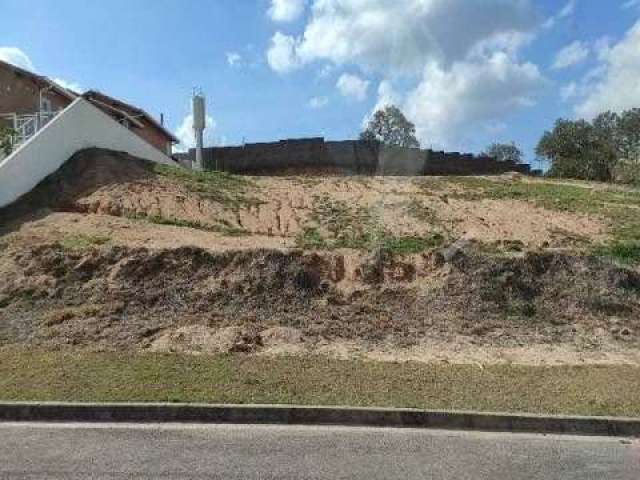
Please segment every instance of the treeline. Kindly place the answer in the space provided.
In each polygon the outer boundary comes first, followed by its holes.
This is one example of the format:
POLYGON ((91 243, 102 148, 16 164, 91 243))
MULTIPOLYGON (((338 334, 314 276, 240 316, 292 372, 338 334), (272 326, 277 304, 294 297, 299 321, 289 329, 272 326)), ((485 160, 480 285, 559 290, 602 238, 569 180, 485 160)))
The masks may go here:
POLYGON ((620 113, 606 112, 599 115, 592 121, 559 119, 552 130, 545 132, 536 148, 536 154, 549 162, 550 168, 546 175, 552 176, 596 181, 640 184, 640 107, 620 113))

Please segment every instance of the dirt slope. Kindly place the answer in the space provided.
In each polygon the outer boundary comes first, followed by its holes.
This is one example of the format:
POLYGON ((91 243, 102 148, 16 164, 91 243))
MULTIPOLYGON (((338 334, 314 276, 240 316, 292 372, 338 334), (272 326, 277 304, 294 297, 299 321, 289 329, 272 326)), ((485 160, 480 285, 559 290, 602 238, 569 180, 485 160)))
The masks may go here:
MULTIPOLYGON (((221 174, 194 174, 150 164, 122 155, 92 150, 78 155, 19 204, 17 210, 24 215, 47 216, 45 222, 24 222, 24 216, 20 217, 19 234, 32 239, 59 239, 71 227, 78 233, 109 235, 115 243, 137 246, 171 247, 193 244, 213 250, 228 248, 230 244, 237 248, 294 247, 306 231, 318 229, 320 236, 331 238, 350 233, 355 237, 375 228, 392 236, 423 236, 436 232, 452 239, 467 238, 485 242, 516 241, 527 247, 562 247, 575 238, 603 239, 606 235, 606 218, 560 211, 550 212, 529 202, 509 199, 468 199, 461 195, 461 187, 444 179, 401 177, 293 177, 281 178, 259 177, 237 177, 221 174), (170 230, 153 228, 158 224, 172 224, 210 233, 205 241, 197 232, 182 232, 180 241, 170 230), (51 215, 42 208, 65 214, 51 215), (220 238, 234 236, 233 243, 220 238), (165 232, 172 240, 164 241, 165 232)), ((505 176, 497 181, 504 183, 523 182, 520 178, 505 176)), ((348 238, 340 244, 358 243, 348 238)), ((4 223, 10 223, 5 211, 4 223)))
MULTIPOLYGON (((560 186, 510 175, 494 179, 260 177, 252 178, 190 172, 154 165, 120 154, 92 149, 77 155, 15 206, 0 212, 0 344, 74 345, 89 348, 200 352, 235 351, 283 353, 319 352, 345 356, 365 354, 373 358, 395 359, 531 361, 554 357, 566 363, 585 361, 640 361, 640 274, 636 267, 623 267, 588 254, 592 247, 618 235, 610 218, 593 208, 574 208, 574 196, 583 204, 600 186, 571 184, 571 198, 560 186), (537 201, 521 197, 531 191, 537 201)), ((611 192, 611 203, 627 197, 629 192, 611 192)))

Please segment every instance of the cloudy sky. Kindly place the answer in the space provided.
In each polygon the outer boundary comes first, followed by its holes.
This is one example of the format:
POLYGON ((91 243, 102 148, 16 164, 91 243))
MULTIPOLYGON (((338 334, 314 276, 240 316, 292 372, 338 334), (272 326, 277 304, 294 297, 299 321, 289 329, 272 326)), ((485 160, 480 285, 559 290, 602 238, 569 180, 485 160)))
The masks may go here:
POLYGON ((157 115, 163 111, 171 129, 189 144, 189 99, 194 87, 202 88, 209 100, 209 142, 229 144, 321 135, 335 140, 356 137, 365 119, 376 107, 390 102, 399 105, 416 125, 419 138, 425 147, 477 152, 493 141, 515 141, 523 146, 530 160, 537 139, 559 117, 591 117, 602 110, 640 107, 640 0, 125 0, 93 1, 81 0, 1 0, 0 58, 44 74, 78 90, 93 88, 136 104, 157 115))

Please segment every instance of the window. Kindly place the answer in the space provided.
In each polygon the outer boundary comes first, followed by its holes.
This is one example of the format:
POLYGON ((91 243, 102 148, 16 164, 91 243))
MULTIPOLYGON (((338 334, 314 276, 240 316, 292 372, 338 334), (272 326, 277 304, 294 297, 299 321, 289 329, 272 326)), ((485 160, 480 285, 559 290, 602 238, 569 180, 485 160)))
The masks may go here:
POLYGON ((43 97, 41 100, 40 110, 47 113, 52 112, 53 108, 52 107, 52 103, 50 99, 43 97))

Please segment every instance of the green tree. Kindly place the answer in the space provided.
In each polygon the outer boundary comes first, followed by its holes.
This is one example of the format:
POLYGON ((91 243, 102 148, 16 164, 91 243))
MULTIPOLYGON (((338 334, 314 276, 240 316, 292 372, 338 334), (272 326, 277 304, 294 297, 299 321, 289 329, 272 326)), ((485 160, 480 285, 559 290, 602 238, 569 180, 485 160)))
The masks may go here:
POLYGON ((618 117, 611 113, 606 113, 597 117, 592 123, 585 120, 576 121, 561 119, 556 122, 553 130, 544 133, 536 148, 536 155, 545 158, 551 163, 550 175, 555 176, 588 180, 609 181, 614 180, 614 172, 618 157, 617 146, 618 117))
POLYGON ((14 130, 8 127, 0 125, 0 152, 2 152, 6 155, 9 155, 12 151, 13 146, 12 143, 12 138, 14 134, 14 130))
POLYGON ((618 129, 616 137, 619 159, 616 165, 615 172, 616 180, 623 183, 631 183, 640 185, 640 107, 621 113, 618 122, 618 129))
POLYGON ((500 161, 511 161, 517 163, 522 163, 523 159, 523 153, 519 147, 513 142, 511 143, 494 143, 489 146, 483 154, 484 155, 495 158, 500 161))
POLYGON ((389 105, 375 112, 364 131, 360 135, 360 139, 366 141, 378 141, 386 145, 414 148, 418 148, 420 144, 415 135, 416 130, 415 125, 408 120, 399 108, 393 105, 389 105))
POLYGON ((637 164, 640 163, 640 108, 634 108, 621 114, 618 121, 618 134, 617 136, 619 144, 620 154, 623 159, 637 164))
POLYGON ((550 161, 551 165, 550 175, 590 180, 613 181, 628 183, 640 183, 640 108, 635 108, 621 113, 603 112, 590 122, 583 120, 574 121, 561 119, 557 121, 552 131, 545 132, 536 149, 536 153, 550 161))

